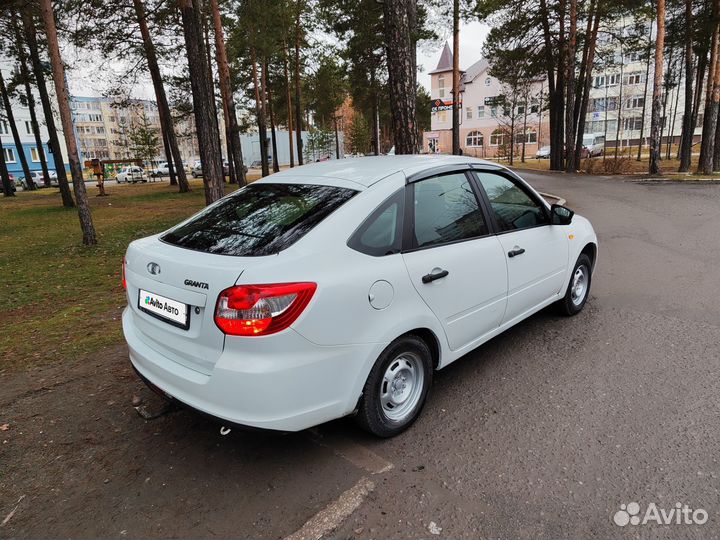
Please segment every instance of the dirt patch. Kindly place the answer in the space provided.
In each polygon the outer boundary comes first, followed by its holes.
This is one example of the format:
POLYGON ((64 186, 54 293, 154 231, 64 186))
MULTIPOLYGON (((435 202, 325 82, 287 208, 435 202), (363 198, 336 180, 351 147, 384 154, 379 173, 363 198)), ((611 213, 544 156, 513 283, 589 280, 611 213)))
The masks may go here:
POLYGON ((217 425, 193 413, 181 410, 152 421, 141 420, 130 404, 134 394, 155 406, 161 401, 137 379, 129 364, 124 344, 80 360, 4 375, 0 391, 0 426, 7 425, 0 433, 0 523, 15 510, 0 530, 1 537, 155 537, 282 537, 298 529, 307 519, 356 482, 361 472, 329 450, 312 442, 305 434, 232 433, 223 438, 217 425))

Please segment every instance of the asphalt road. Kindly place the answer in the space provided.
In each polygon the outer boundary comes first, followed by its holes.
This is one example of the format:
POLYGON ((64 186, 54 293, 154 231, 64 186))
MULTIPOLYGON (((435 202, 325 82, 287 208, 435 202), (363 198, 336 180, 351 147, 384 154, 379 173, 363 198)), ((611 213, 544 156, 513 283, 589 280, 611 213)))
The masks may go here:
POLYGON ((152 399, 128 368, 124 346, 69 368, 41 370, 12 378, 0 390, 0 407, 12 428, 0 434, 0 521, 16 509, 0 530, 0 537, 246 537, 283 538, 291 535, 372 538, 716 538, 720 536, 720 408, 717 395, 720 373, 720 185, 646 184, 613 179, 522 173, 536 188, 565 197, 569 206, 592 221, 600 239, 599 259, 589 302, 580 316, 566 319, 544 310, 437 374, 430 399, 420 419, 410 430, 393 440, 377 440, 357 430, 349 420, 340 420, 303 433, 286 435, 235 432, 221 437, 215 425, 182 410, 146 423, 128 404, 133 393, 152 399), (613 515, 631 501, 639 503, 641 519, 652 502, 667 513, 678 503, 707 511, 707 523, 614 525, 613 515))

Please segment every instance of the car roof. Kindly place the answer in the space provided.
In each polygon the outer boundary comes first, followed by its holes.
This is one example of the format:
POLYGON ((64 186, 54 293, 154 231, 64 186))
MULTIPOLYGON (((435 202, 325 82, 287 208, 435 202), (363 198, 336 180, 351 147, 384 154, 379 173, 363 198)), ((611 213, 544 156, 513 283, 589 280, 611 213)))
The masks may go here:
POLYGON ((396 173, 403 172, 408 177, 432 168, 453 165, 476 164, 483 164, 498 167, 496 163, 476 158, 465 156, 443 155, 392 155, 390 156, 372 156, 330 160, 287 169, 264 178, 262 181, 268 183, 296 183, 307 179, 323 180, 323 183, 334 184, 333 180, 339 180, 338 184, 345 184, 349 182, 368 187, 381 180, 396 173))

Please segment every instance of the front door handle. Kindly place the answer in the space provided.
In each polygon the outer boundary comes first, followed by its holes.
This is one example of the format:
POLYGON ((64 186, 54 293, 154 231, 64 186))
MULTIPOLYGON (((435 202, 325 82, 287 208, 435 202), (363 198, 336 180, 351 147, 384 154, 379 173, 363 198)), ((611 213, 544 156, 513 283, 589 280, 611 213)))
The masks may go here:
POLYGON ((426 274, 422 278, 422 282, 425 284, 431 283, 431 282, 445 277, 449 275, 449 272, 446 270, 440 270, 433 273, 426 274))
POLYGON ((526 249, 515 246, 512 250, 508 252, 508 257, 512 258, 519 255, 524 254, 525 250, 526 249))

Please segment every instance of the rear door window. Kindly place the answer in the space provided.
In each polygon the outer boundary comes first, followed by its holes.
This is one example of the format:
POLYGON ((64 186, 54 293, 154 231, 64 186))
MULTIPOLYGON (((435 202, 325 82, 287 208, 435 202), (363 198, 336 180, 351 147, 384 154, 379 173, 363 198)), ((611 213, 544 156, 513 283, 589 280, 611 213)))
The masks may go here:
POLYGON ((251 184, 224 198, 167 232, 160 240, 173 245, 202 252, 238 256, 260 256, 278 253, 300 239, 330 214, 358 192, 340 187, 303 184, 251 184))

